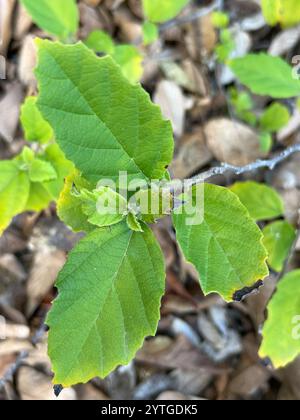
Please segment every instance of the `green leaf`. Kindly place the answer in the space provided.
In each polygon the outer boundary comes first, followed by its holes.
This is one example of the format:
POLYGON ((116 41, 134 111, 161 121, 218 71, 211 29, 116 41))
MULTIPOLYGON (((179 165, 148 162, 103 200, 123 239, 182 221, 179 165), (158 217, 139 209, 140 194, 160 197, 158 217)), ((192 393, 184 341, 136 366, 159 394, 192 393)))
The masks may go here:
POLYGON ((53 200, 57 200, 60 194, 64 187, 64 182, 65 178, 73 172, 74 168, 74 164, 65 158, 64 154, 56 143, 55 143, 48 146, 45 150, 43 154, 39 155, 39 158, 51 164, 55 170, 58 178, 51 181, 44 182, 44 186, 51 196, 53 200))
POLYGON ((98 53, 102 53, 111 55, 111 56, 121 68, 123 75, 132 83, 139 82, 143 74, 143 67, 142 65, 143 57, 139 51, 138 48, 132 45, 121 45, 115 46, 113 39, 106 33, 102 31, 93 31, 89 36, 84 43, 87 47, 98 53))
POLYGON ((288 124, 290 117, 289 111, 287 107, 279 103, 274 103, 268 107, 264 112, 260 120, 260 124, 262 129, 270 132, 277 132, 288 124))
POLYGON ((157 25, 151 22, 145 21, 142 28, 143 32, 143 42, 146 46, 151 44, 155 42, 159 37, 159 30, 157 25))
POLYGON ((275 368, 283 367, 294 360, 300 353, 300 337, 299 333, 300 311, 300 270, 296 270, 286 275, 279 283, 277 291, 271 300, 268 306, 268 318, 263 329, 263 340, 259 355, 263 358, 267 357, 271 359, 275 368))
POLYGON ((80 193, 75 195, 76 198, 81 201, 82 209, 83 213, 88 216, 88 222, 93 225, 100 227, 106 227, 114 225, 121 222, 126 216, 128 212, 127 207, 127 201, 119 194, 108 187, 100 187, 91 192, 86 189, 81 189, 80 193))
POLYGON ((77 32, 79 23, 79 16, 76 1, 74 0, 38 0, 40 1, 32 0, 21 0, 21 2, 31 16, 33 20, 39 27, 47 32, 60 38, 65 39, 77 32))
POLYGON ((262 5, 262 8, 263 14, 267 23, 272 26, 276 25, 278 22, 278 20, 280 12, 281 4, 281 0, 263 0, 261 1, 262 5))
MULTIPOLYGON (((204 221, 200 224, 190 225, 186 220, 190 217, 185 210, 182 214, 175 214, 173 218, 177 234, 177 239, 188 262, 193 263, 200 275, 200 284, 205 295, 214 292, 218 293, 227 301, 233 300, 235 292, 244 288, 253 286, 257 281, 265 278, 268 274, 268 269, 266 264, 267 254, 262 244, 262 234, 257 226, 250 217, 246 209, 240 202, 237 196, 227 189, 213 185, 206 184, 204 191, 204 221)), ((195 201, 195 188, 192 194, 195 201)))
POLYGON ((284 27, 289 27, 298 24, 300 21, 300 15, 299 0, 262 0, 262 8, 264 16, 266 20, 269 25, 273 26, 279 23, 284 27))
POLYGON ((23 211, 29 196, 30 181, 26 172, 20 170, 19 165, 17 161, 0 161, 0 236, 11 222, 11 219, 23 211))
POLYGON ((24 208, 23 211, 29 211, 38 212, 43 210, 47 208, 52 201, 54 200, 52 195, 48 191, 43 183, 36 182, 32 182, 31 181, 30 186, 29 196, 24 208))
POLYGON ((31 164, 29 170, 29 177, 30 181, 35 182, 43 182, 52 180, 57 179, 57 174, 55 170, 51 164, 42 160, 35 158, 33 162, 31 164))
POLYGON ((236 44, 231 31, 228 29, 223 29, 220 33, 220 43, 218 44, 217 45, 215 49, 217 57, 220 62, 227 62, 228 59, 235 48, 236 44))
POLYGON ((139 82, 143 74, 143 67, 142 65, 143 57, 139 51, 135 46, 129 45, 117 45, 112 56, 112 57, 121 68, 123 75, 132 83, 139 82))
POLYGON ((212 17, 211 17, 214 27, 221 29, 222 28, 226 28, 228 27, 230 22, 230 18, 228 14, 220 11, 215 11, 217 12, 212 13, 212 17))
POLYGON ((83 213, 81 200, 74 196, 73 191, 74 187, 79 191, 83 188, 91 189, 90 185, 85 179, 81 177, 78 171, 74 170, 66 179, 65 183, 64 188, 61 193, 57 205, 57 212, 59 217, 67 226, 71 227, 74 232, 80 232, 82 231, 89 232, 95 229, 95 226, 92 226, 87 220, 87 216, 83 213))
POLYGON ((50 125, 45 121, 37 107, 36 103, 38 98, 30 96, 25 101, 21 108, 21 117, 20 117, 26 140, 29 141, 38 142, 42 144, 49 142, 53 137, 53 131, 50 125))
POLYGON ((239 92, 236 88, 231 88, 229 92, 230 92, 230 101, 238 118, 244 121, 253 126, 256 126, 257 119, 256 115, 252 111, 254 107, 253 101, 250 94, 244 91, 239 92))
POLYGON ((127 216, 126 222, 127 221, 128 228, 136 232, 143 232, 143 229, 141 224, 136 215, 130 212, 127 216))
POLYGON ((47 321, 50 328, 49 337, 49 354, 55 375, 54 382, 66 387, 79 383, 84 383, 96 376, 105 377, 120 364, 128 364, 142 344, 145 337, 156 333, 157 326, 160 315, 160 305, 165 286, 164 260, 160 249, 150 229, 145 227, 145 233, 137 233, 130 231, 125 222, 108 229, 97 229, 80 242, 71 253, 67 263, 59 276, 57 284, 59 295, 54 304, 47 321))
POLYGON ((184 7, 188 4, 190 0, 143 0, 143 6, 145 15, 148 20, 155 23, 159 23, 167 21, 172 19, 178 15, 184 7))
POLYGON ((89 48, 93 50, 98 53, 113 54, 115 50, 115 47, 113 39, 105 32, 100 30, 96 30, 92 32, 91 32, 88 37, 84 42, 85 45, 89 48))
POLYGON ((159 108, 151 103, 149 97, 139 85, 132 85, 123 77, 119 68, 110 57, 99 58, 81 43, 71 46, 65 46, 47 41, 39 41, 39 63, 37 71, 40 91, 38 105, 43 115, 53 128, 58 142, 68 159, 74 162, 85 178, 95 185, 102 178, 117 179, 119 171, 128 171, 128 180, 137 179, 160 179, 164 176, 166 166, 170 163, 173 153, 173 140, 171 124, 163 119, 159 108))
POLYGON ((16 157, 16 159, 20 165, 21 165, 24 170, 28 170, 35 158, 35 154, 33 150, 29 147, 25 146, 22 151, 21 154, 16 157))
POLYGON ((155 223, 159 219, 171 214, 172 210, 173 202, 173 198, 171 193, 166 189, 159 188, 153 184, 151 189, 141 189, 130 198, 130 208, 146 223, 155 223))
POLYGON ((273 138, 271 133, 269 132, 262 132, 259 134, 260 148, 263 153, 268 153, 272 150, 273 144, 273 138))
POLYGON ((264 53, 258 54, 250 54, 244 57, 231 60, 230 65, 232 70, 241 82, 246 86, 254 93, 260 95, 267 95, 276 98, 289 98, 297 96, 300 94, 300 81, 293 78, 292 70, 291 66, 279 57, 274 57, 264 53))
POLYGON ((283 215, 284 211, 284 205, 282 199, 276 190, 266 185, 251 181, 239 182, 230 187, 231 191, 237 195, 242 203, 247 209, 251 217, 257 221, 268 220, 274 219, 283 215))
POLYGON ((269 256, 268 261, 269 265, 273 270, 277 272, 281 272, 284 268, 284 264, 289 254, 291 248, 296 238, 296 232, 294 227, 285 221, 279 221, 271 224, 264 228, 263 232, 264 238, 263 242, 268 252, 269 256))

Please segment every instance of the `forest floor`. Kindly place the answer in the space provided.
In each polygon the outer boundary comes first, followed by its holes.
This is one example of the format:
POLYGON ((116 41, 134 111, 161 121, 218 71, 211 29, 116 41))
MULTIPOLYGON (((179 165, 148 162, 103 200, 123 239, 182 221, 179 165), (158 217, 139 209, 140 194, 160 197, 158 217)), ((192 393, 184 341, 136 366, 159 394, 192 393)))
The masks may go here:
MULTIPOLYGON (((87 384, 64 390, 59 399, 103 400, 110 399, 198 399, 221 400, 225 399, 260 400, 300 399, 300 358, 283 370, 275 371, 268 361, 259 360, 260 331, 266 315, 265 306, 276 287, 277 274, 272 273, 258 293, 239 303, 226 304, 216 295, 204 297, 200 289, 197 275, 192 267, 185 262, 176 244, 174 232, 170 220, 166 218, 153 227, 164 252, 167 266, 166 294, 162 304, 162 316, 156 337, 147 339, 131 365, 118 369, 105 380, 96 379, 87 384)), ((235 83, 233 75, 215 61, 212 54, 219 38, 208 15, 184 24, 179 23, 163 31, 159 41, 145 50, 143 85, 173 124, 177 155, 170 169, 173 176, 184 179, 225 161, 235 165, 244 165, 264 156, 260 148, 257 133, 234 120, 226 91, 228 84, 235 83)), ((59 221, 54 206, 38 214, 25 214, 18 216, 0 239, 0 315, 7 320, 6 339, 0 339, 0 399, 24 400, 55 399, 52 386, 51 366, 47 354, 47 335, 43 323, 56 293, 54 282, 69 252, 81 236, 73 233, 59 221)), ((7 79, 0 82, 0 159, 10 158, 19 152, 25 143, 19 122, 20 106, 25 96, 36 92, 36 83, 33 73, 36 58, 33 43, 34 36, 45 36, 31 21, 15 0, 3 0, 8 10, 4 23, 4 42, 0 47, 7 58, 7 79)), ((235 29, 239 53, 271 49, 289 60, 300 48, 300 31, 298 27, 296 43, 289 47, 281 38, 285 31, 268 27, 263 21, 258 0, 232 0, 225 2, 225 10, 230 14, 232 25, 235 29)), ((80 38, 84 38, 91 30, 100 28, 108 32, 120 43, 135 43, 141 36, 142 15, 138 0, 81 0, 80 5, 81 21, 80 38)), ((300 203, 300 156, 296 154, 273 171, 262 170, 243 176, 228 175, 216 177, 211 181, 219 185, 229 185, 238 180, 253 179, 266 182, 276 188, 284 199, 287 219, 295 224, 300 203)), ((278 134, 272 154, 299 141, 300 113, 296 110, 288 127, 278 134)), ((298 245, 290 266, 299 268, 300 246, 298 245)), ((254 97, 258 113, 267 102, 267 98, 254 97)), ((198 9, 211 3, 198 1, 198 9)))

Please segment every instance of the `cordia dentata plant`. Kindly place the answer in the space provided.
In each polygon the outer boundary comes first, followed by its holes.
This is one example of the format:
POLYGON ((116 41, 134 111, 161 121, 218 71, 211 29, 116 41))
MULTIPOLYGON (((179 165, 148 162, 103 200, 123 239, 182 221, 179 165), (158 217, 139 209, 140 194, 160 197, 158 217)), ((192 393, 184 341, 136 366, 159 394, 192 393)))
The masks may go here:
MULTIPOLYGON (((171 181, 167 169, 172 160, 174 143, 170 123, 164 120, 158 107, 154 105, 140 85, 134 83, 139 77, 124 61, 124 51, 118 55, 112 39, 102 32, 92 33, 84 43, 65 45, 75 41, 78 27, 78 12, 74 1, 43 0, 43 15, 32 0, 21 0, 38 25, 65 43, 37 40, 38 62, 36 73, 39 84, 39 98, 28 97, 22 107, 21 120, 26 140, 34 143, 13 160, 0 162, 0 234, 6 228, 13 216, 24 211, 40 211, 52 201, 58 201, 58 216, 76 232, 85 232, 86 236, 75 246, 57 280, 58 295, 48 316, 49 336, 49 353, 54 373, 54 383, 65 387, 86 382, 96 376, 105 377, 119 365, 129 363, 147 336, 155 335, 160 315, 160 306, 165 287, 165 271, 162 251, 149 226, 161 218, 171 214, 178 242, 185 257, 198 271, 201 288, 205 294, 218 293, 227 301, 238 300, 260 286, 269 273, 268 265, 275 272, 281 272, 296 235, 294 227, 282 219, 284 208, 282 200, 274 189, 255 182, 241 182, 227 188, 201 183, 186 188, 171 181), (271 222, 261 231, 256 223, 271 222), (61 19, 48 18, 57 10, 61 19), (109 54, 98 58, 93 51, 109 54)), ((269 317, 263 330, 262 357, 270 357, 276 367, 284 366, 300 353, 296 317, 300 310, 298 295, 300 270, 285 275, 269 305, 269 317)), ((300 96, 300 82, 292 77, 292 69, 282 59, 263 54, 251 54, 243 58, 227 61, 240 81, 255 94, 268 95, 276 99, 300 96)), ((188 1, 165 2, 166 10, 153 7, 155 2, 143 0, 146 20, 144 27, 145 43, 152 42, 158 34, 156 25, 174 17, 188 1)), ((269 134, 277 130, 279 122, 287 118, 281 105, 276 103, 261 117, 260 126, 269 134)), ((250 110, 246 104, 235 95, 243 115, 250 110)))
MULTIPOLYGON (((25 139, 28 143, 20 155, 9 161, 0 161, 0 211, 0 235, 7 228, 14 216, 25 211, 40 211, 48 207, 51 201, 57 201, 64 184, 64 179, 72 169, 72 163, 66 160, 62 151, 55 142, 52 129, 42 117, 36 105, 36 97, 31 96, 26 99, 21 110, 21 125, 23 129, 25 139)), ((79 25, 79 14, 76 0, 42 0, 38 2, 34 0, 19 0, 34 22, 49 35, 67 44, 76 42, 79 25)), ((121 68, 123 74, 131 82, 139 81, 143 72, 142 62, 143 56, 136 46, 126 44, 122 45, 116 45, 110 35, 99 29, 90 33, 84 41, 85 45, 98 54, 109 54, 121 68)), ((158 8, 159 2, 144 0, 143 5, 145 13, 145 44, 152 42, 158 37, 158 30, 155 24, 174 18, 188 2, 187 0, 164 1, 163 8, 158 8)))
MULTIPOLYGON (((36 72, 39 84, 38 109, 53 129, 59 146, 76 168, 68 178, 58 203, 58 213, 61 219, 76 231, 84 231, 88 234, 72 251, 57 283, 59 294, 52 307, 47 322, 49 326, 49 353, 55 375, 54 382, 67 386, 86 381, 95 376, 104 377, 120 364, 128 364, 147 336, 155 334, 159 318, 160 304, 164 291, 165 273, 162 252, 148 225, 174 209, 174 200, 162 190, 149 190, 152 180, 167 181, 166 169, 172 160, 173 142, 171 124, 163 119, 159 108, 153 104, 141 86, 130 84, 110 57, 98 58, 81 43, 70 46, 39 40, 39 62, 36 72), (144 210, 125 200, 121 193, 130 183, 138 186, 136 203, 140 204, 143 195, 150 199, 151 205, 144 210), (99 210, 99 200, 117 202, 119 211, 105 214, 99 210), (128 174, 125 188, 119 179, 119 172, 128 174), (158 196, 158 212, 148 211, 158 196), (116 183, 115 192, 106 183, 108 178, 116 183), (168 196, 163 205, 162 195, 168 196)), ((263 244, 263 235, 237 195, 228 189, 208 184, 195 186, 180 196, 182 202, 172 214, 178 241, 187 260, 194 264, 200 275, 201 286, 205 294, 217 292, 227 301, 233 300, 241 288, 248 290, 268 275, 267 252, 263 244), (187 210, 188 200, 193 201, 194 214, 187 210)))

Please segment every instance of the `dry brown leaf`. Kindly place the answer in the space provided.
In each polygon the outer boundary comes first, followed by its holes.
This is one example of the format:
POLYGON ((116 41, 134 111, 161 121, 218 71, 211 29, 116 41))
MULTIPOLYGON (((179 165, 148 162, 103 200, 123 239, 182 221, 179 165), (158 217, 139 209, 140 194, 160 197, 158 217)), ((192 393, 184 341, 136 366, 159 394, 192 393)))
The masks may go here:
POLYGON ((20 53, 20 57, 18 65, 18 75, 20 80, 24 85, 28 86, 30 93, 34 93, 36 89, 36 80, 34 70, 36 66, 37 60, 37 53, 35 43, 34 41, 35 37, 31 35, 27 35, 23 41, 20 53))
POLYGON ((16 1, 17 0, 0 0, 0 11, 1 9, 0 18, 0 54, 2 55, 6 55, 7 48, 11 40, 12 30, 12 18, 16 1))
POLYGON ((184 128, 185 121, 186 107, 186 99, 183 94, 182 89, 178 85, 173 82, 166 80, 162 80, 157 86, 154 96, 154 102, 161 107, 162 112, 165 118, 171 121, 173 128, 174 135, 178 137, 182 136, 184 128))
POLYGON ((7 85, 6 93, 0 102, 0 135, 8 142, 12 142, 18 125, 19 120, 20 106, 23 99, 23 92, 22 88, 20 84, 16 82, 7 85))
POLYGON ((63 390, 58 398, 55 397, 53 389, 53 385, 50 377, 39 371, 30 367, 26 366, 22 366, 19 370, 17 376, 17 387, 21 397, 21 400, 29 401, 31 400, 35 401, 48 400, 76 400, 77 398, 75 390, 71 388, 63 390))
POLYGON ((62 268, 66 261, 66 257, 63 251, 46 248, 35 254, 26 289, 28 298, 26 311, 28 315, 31 315, 45 296, 53 286, 57 278, 59 272, 62 268))
POLYGON ((225 162, 232 165, 243 166, 252 162, 264 156, 260 148, 260 144, 258 136, 256 132, 244 124, 224 118, 220 118, 209 121, 204 128, 208 146, 214 157, 221 162, 225 162))
POLYGON ((180 141, 177 146, 178 152, 170 167, 171 172, 175 178, 184 179, 196 173, 200 169, 207 164, 212 160, 213 156, 210 150, 208 149, 203 131, 201 128, 191 134, 185 135, 180 141))
POLYGON ((18 2, 18 4, 16 16, 16 22, 14 30, 14 39, 18 40, 19 41, 23 39, 26 35, 26 34, 29 30, 33 22, 30 16, 26 10, 20 2, 18 2))
POLYGON ((231 382, 229 387, 230 395, 246 399, 259 398, 261 394, 265 393, 269 386, 268 382, 272 374, 264 367, 259 365, 253 365, 243 371, 234 378, 231 382))
POLYGON ((185 400, 189 401, 198 400, 202 400, 204 399, 194 396, 187 395, 179 392, 173 391, 165 391, 159 395, 156 399, 158 401, 172 401, 179 400, 177 401, 185 400))

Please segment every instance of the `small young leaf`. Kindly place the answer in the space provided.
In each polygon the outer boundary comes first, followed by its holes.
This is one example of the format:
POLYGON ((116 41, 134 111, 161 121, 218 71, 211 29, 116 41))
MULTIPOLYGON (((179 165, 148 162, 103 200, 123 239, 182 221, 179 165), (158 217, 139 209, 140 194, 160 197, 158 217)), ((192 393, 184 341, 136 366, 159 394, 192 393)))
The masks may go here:
POLYGON ((64 181, 67 176, 73 172, 74 166, 72 162, 66 159, 59 146, 55 143, 48 146, 45 150, 43 154, 39 155, 39 158, 51 164, 55 170, 58 178, 47 182, 44 182, 44 186, 52 197, 53 200, 57 200, 60 194, 64 187, 64 181))
POLYGON ((176 17, 181 11, 189 2, 190 0, 143 0, 143 6, 145 15, 148 20, 155 23, 161 23, 172 19, 176 17))
POLYGON ((266 185, 251 181, 239 182, 230 187, 231 191, 237 195, 242 203, 247 209, 253 219, 257 221, 268 220, 274 219, 283 215, 284 211, 284 205, 282 199, 276 190, 266 185))
POLYGON ((296 232, 294 227, 285 221, 279 221, 271 224, 266 227, 263 231, 264 238, 263 242, 268 252, 269 256, 268 261, 269 265, 273 270, 277 272, 281 272, 283 268, 291 248, 296 238, 296 232))
POLYGON ((127 221, 128 228, 136 232, 143 232, 143 229, 141 224, 136 215, 130 212, 127 216, 126 222, 127 221))
POLYGON ((264 16, 266 20, 269 25, 273 26, 279 23, 284 27, 293 26, 300 22, 300 15, 299 0, 262 0, 262 8, 264 16))
POLYGON ((110 57, 99 58, 81 43, 69 47, 47 41, 39 41, 39 63, 37 71, 40 90, 38 106, 44 117, 53 127, 58 142, 68 159, 72 160, 86 179, 96 185, 101 178, 117 179, 120 171, 127 171, 129 181, 136 178, 145 180, 160 179, 164 176, 166 166, 170 163, 173 153, 173 138, 171 124, 163 119, 160 109, 151 103, 148 94, 138 85, 132 85, 123 76, 120 69, 110 57))
POLYGON ((21 108, 21 117, 20 117, 26 140, 29 141, 38 142, 42 144, 49 142, 53 137, 53 131, 49 124, 44 119, 41 114, 36 105, 37 98, 32 96, 27 98, 21 108))
POLYGON ((127 209, 127 201, 118 193, 107 187, 101 187, 92 192, 85 189, 81 189, 80 193, 74 196, 81 202, 83 213, 88 216, 88 221, 89 223, 98 227, 108 227, 120 223, 126 216, 128 212, 127 209))
POLYGON ((217 45, 215 49, 217 57, 220 62, 227 62, 231 54, 235 47, 235 42, 232 33, 229 29, 223 29, 220 33, 220 43, 218 44, 217 45))
POLYGON ((143 68, 142 64, 143 58, 140 52, 135 46, 131 45, 117 45, 112 56, 112 57, 121 68, 124 76, 132 83, 139 82, 143 74, 143 68))
POLYGON ((76 33, 78 29, 79 17, 77 5, 75 0, 38 0, 40 1, 32 0, 20 0, 36 24, 45 31, 62 39, 66 39, 67 37, 76 33))
POLYGON ((20 170, 18 162, 13 160, 14 161, 0 161, 0 236, 10 223, 12 218, 23 211, 29 196, 30 181, 27 172, 20 170))
POLYGON ((219 28, 219 29, 223 28, 227 28, 230 22, 230 18, 228 14, 220 11, 219 11, 212 13, 212 22, 215 28, 219 28))
POLYGON ((38 212, 42 210, 47 208, 52 201, 54 201, 54 199, 47 189, 46 188, 44 184, 39 182, 32 182, 30 183, 30 187, 29 196, 27 202, 23 210, 21 211, 29 211, 38 212))
POLYGON ((155 42, 159 37, 159 30, 157 25, 151 22, 146 21, 143 25, 143 42, 146 46, 151 44, 155 42))
POLYGON ((260 148, 263 153, 268 153, 271 151, 273 144, 273 138, 271 133, 269 132, 262 132, 259 134, 260 148))
POLYGON ((57 179, 57 174, 55 170, 52 165, 48 162, 46 162, 37 158, 35 158, 31 164, 29 170, 29 177, 30 181, 35 182, 43 182, 52 180, 57 179))
POLYGON ((153 186, 149 189, 140 190, 131 197, 130 201, 130 205, 144 222, 149 223, 153 223, 157 220, 171 214, 173 203, 173 198, 169 191, 164 191, 163 189, 153 186))
POLYGON ((160 305, 165 286, 164 260, 159 246, 150 229, 145 226, 145 233, 137 233, 129 230, 126 223, 121 223, 109 229, 97 229, 80 242, 70 254, 67 263, 59 276, 57 284, 59 296, 55 301, 47 321, 50 328, 49 337, 49 354, 55 375, 54 382, 66 387, 79 383, 84 383, 96 376, 105 377, 120 364, 127 365, 142 344, 145 337, 155 334, 160 314, 160 305))
POLYGON ((263 358, 267 357, 271 359, 275 368, 283 367, 294 360, 300 353, 300 337, 299 333, 300 313, 300 270, 296 270, 288 274, 279 282, 277 291, 271 300, 268 306, 268 318, 263 329, 263 340, 259 355, 263 358))
POLYGON ((253 101, 251 97, 247 92, 243 91, 239 92, 236 88, 230 88, 230 101, 238 118, 255 127, 257 120, 257 118, 253 111, 254 106, 253 101))
POLYGON ((115 47, 113 39, 105 32, 100 30, 96 30, 92 32, 91 32, 88 37, 84 42, 85 45, 89 48, 93 50, 98 53, 110 54, 110 55, 114 53, 115 49, 115 47))
POLYGON ((242 83, 250 89, 254 93, 260 95, 268 95, 275 98, 289 98, 297 96, 300 94, 300 81, 293 78, 292 69, 284 60, 279 57, 274 57, 264 53, 258 54, 250 54, 244 57, 231 60, 230 65, 232 70, 242 83))
POLYGON ((173 216, 178 241, 187 260, 195 266, 200 275, 200 283, 203 291, 206 295, 213 292, 219 293, 227 301, 231 301, 236 291, 253 286, 257 281, 265 278, 268 274, 268 269, 266 263, 267 253, 262 244, 262 234, 257 226, 250 217, 246 209, 241 203, 236 195, 227 189, 213 185, 206 184, 204 192, 204 219, 201 224, 189 225, 187 220, 190 216, 184 212, 173 216))
POLYGON ((287 107, 279 103, 274 103, 268 107, 265 111, 261 117, 260 122, 261 128, 266 131, 271 132, 276 132, 287 125, 291 116, 287 107))
POLYGON ((82 202, 78 198, 74 196, 73 191, 74 187, 78 192, 83 188, 91 189, 91 185, 83 178, 79 175, 78 171, 74 170, 66 179, 65 183, 64 188, 61 193, 57 205, 57 212, 60 219, 75 232, 89 232, 95 229, 95 226, 91 225, 87 220, 87 216, 83 213, 82 206, 82 202))

